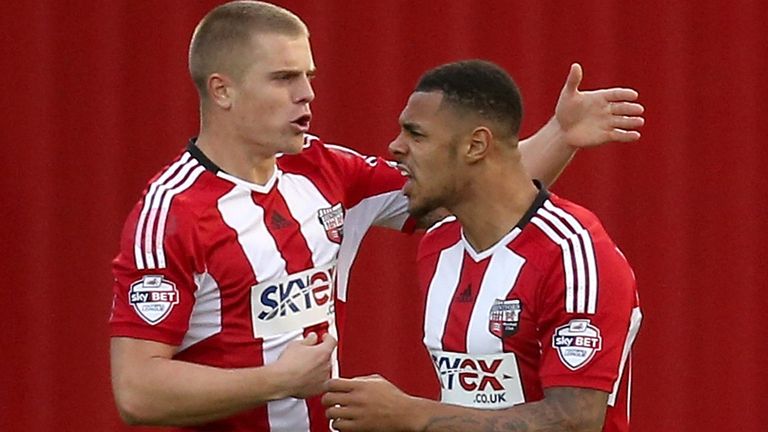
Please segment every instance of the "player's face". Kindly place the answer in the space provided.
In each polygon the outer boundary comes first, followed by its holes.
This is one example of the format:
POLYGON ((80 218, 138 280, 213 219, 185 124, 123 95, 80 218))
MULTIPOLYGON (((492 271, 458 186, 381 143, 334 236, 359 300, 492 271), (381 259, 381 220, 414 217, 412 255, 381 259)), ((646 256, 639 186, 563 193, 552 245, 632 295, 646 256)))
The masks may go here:
POLYGON ((251 65, 245 71, 240 81, 234 85, 235 94, 232 107, 237 131, 245 142, 255 142, 269 152, 297 153, 301 150, 303 143, 303 134, 308 131, 311 118, 310 103, 314 98, 314 93, 310 82, 314 75, 315 69, 308 38, 304 36, 290 36, 278 34, 258 34, 253 36, 252 49, 246 54, 252 57, 251 65))
POLYGON ((401 131, 397 138, 389 145, 389 151, 399 163, 400 169, 408 179, 403 190, 409 201, 409 212, 416 217, 420 217, 437 208, 442 207, 450 208, 452 202, 457 196, 461 168, 459 163, 458 148, 461 137, 454 126, 456 119, 449 108, 440 106, 444 95, 440 92, 415 92, 410 97, 399 119, 401 131))

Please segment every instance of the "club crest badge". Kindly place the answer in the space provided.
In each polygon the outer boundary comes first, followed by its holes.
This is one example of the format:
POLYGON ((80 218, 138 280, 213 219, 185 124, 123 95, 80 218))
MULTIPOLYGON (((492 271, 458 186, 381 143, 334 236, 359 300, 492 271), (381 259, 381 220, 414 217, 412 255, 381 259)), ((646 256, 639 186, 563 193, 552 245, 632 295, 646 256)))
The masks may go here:
POLYGON ((602 339, 599 328, 591 324, 589 319, 573 319, 567 324, 557 328, 553 336, 552 344, 557 351, 561 361, 565 366, 574 371, 586 365, 602 347, 602 339))
POLYGON ((318 210, 318 218, 325 230, 329 240, 335 243, 341 243, 343 236, 344 212, 344 208, 340 202, 332 207, 318 210))
POLYGON ((522 307, 520 299, 504 300, 496 299, 491 307, 489 315, 489 331, 494 335, 502 339, 516 333, 518 329, 522 307))
POLYGON ((161 275, 148 275, 133 283, 130 288, 129 295, 129 301, 138 315, 146 322, 151 325, 156 325, 165 319, 170 313, 173 308, 179 301, 179 293, 174 283, 167 280, 161 275))

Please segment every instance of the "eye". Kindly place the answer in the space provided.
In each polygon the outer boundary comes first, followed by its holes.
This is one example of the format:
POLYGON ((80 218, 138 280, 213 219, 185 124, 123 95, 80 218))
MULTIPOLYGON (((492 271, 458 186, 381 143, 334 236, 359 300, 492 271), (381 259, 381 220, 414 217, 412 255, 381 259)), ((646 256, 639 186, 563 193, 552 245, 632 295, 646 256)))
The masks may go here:
POLYGON ((409 131, 410 136, 411 136, 414 141, 419 142, 425 137, 425 135, 419 132, 415 131, 409 131))

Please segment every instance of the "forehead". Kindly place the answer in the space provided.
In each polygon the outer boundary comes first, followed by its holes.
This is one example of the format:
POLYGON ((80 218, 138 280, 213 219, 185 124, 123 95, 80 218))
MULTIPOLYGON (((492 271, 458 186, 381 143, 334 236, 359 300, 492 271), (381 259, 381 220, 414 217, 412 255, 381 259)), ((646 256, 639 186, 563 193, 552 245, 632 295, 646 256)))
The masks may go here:
POLYGON ((406 105, 401 114, 401 119, 406 119, 410 121, 423 120, 429 119, 437 115, 440 110, 443 97, 442 92, 413 92, 409 98, 406 105))
POLYGON ((306 35, 289 35, 277 33, 257 33, 252 36, 251 41, 252 54, 254 55, 254 63, 261 64, 270 69, 290 69, 313 70, 315 66, 312 55, 309 39, 306 35))

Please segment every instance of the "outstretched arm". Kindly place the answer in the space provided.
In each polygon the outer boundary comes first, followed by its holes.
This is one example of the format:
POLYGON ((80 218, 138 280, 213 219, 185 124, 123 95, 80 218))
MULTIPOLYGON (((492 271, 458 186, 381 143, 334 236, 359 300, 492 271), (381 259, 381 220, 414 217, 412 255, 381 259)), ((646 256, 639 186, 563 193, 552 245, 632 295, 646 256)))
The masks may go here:
POLYGON ((543 400, 500 410, 483 410, 450 405, 407 395, 385 379, 378 376, 351 379, 332 379, 326 386, 328 392, 323 398, 323 403, 327 407, 326 414, 333 422, 333 426, 340 431, 376 431, 467 432, 524 431, 553 432, 557 431, 598 432, 602 430, 607 402, 607 393, 597 390, 567 387, 560 387, 547 389, 543 400))
POLYGON ((525 167, 533 178, 539 179, 548 185, 553 183, 570 161, 578 148, 592 147, 611 142, 635 142, 641 137, 637 130, 644 124, 643 106, 635 102, 639 96, 635 90, 624 88, 613 88, 590 91, 579 91, 579 86, 583 76, 582 68, 579 64, 573 63, 557 103, 554 117, 535 134, 519 144, 525 167))

